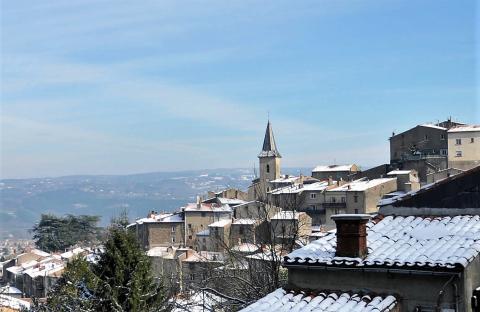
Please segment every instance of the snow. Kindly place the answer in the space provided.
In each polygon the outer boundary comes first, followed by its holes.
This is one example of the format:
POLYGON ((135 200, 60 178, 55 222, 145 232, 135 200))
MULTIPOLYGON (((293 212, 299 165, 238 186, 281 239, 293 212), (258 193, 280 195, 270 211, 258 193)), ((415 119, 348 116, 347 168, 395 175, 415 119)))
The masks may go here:
POLYGON ((275 189, 270 192, 270 194, 291 194, 300 193, 304 191, 322 191, 328 188, 328 184, 327 180, 322 182, 318 182, 307 184, 303 184, 291 185, 275 189))
POLYGON ((210 234, 210 230, 208 229, 206 229, 201 231, 197 233, 196 232, 196 236, 209 236, 210 234))
POLYGON ((20 310, 24 308, 29 309, 30 307, 30 303, 20 299, 5 295, 1 294, 0 295, 0 307, 7 307, 13 309, 20 310))
POLYGON ((387 175, 402 175, 409 174, 413 171, 409 170, 394 170, 389 172, 388 171, 387 175))
POLYGON ((460 126, 452 128, 448 130, 448 133, 465 132, 471 132, 480 131, 480 125, 470 125, 468 126, 460 126))
POLYGON ((248 225, 252 225, 256 223, 258 221, 255 219, 241 218, 243 219, 237 219, 231 224, 248 225))
POLYGON ((242 252, 254 252, 260 249, 260 247, 254 244, 246 243, 244 243, 233 247, 232 249, 235 251, 242 252))
POLYGON ((0 294, 22 294, 22 291, 15 287, 7 285, 8 286, 1 287, 0 290, 0 294))
POLYGON ((340 257, 335 257, 336 241, 336 236, 332 233, 317 240, 300 249, 294 251, 286 257, 286 263, 302 263, 330 265, 371 266, 381 265, 396 266, 423 266, 452 268, 456 266, 466 267, 480 252, 480 216, 465 216, 426 218, 412 216, 404 217, 398 217, 388 216, 376 224, 371 220, 367 225, 367 238, 368 254, 365 259, 340 257))
POLYGON ((351 171, 354 164, 349 164, 351 165, 320 165, 315 167, 312 171, 313 172, 331 172, 346 171, 350 172, 351 171))
POLYGON ((154 257, 161 257, 166 254, 168 253, 168 247, 153 247, 147 251, 147 256, 154 257))
POLYGON ((226 220, 221 220, 213 223, 207 226, 212 227, 224 227, 232 222, 230 219, 224 219, 226 220))
POLYGON ((326 191, 326 192, 345 191, 364 191, 370 188, 372 188, 391 181, 395 181, 397 179, 395 178, 377 178, 379 179, 365 180, 356 180, 352 182, 343 185, 326 191))
POLYGON ((274 180, 268 181, 271 183, 293 183, 300 178, 296 176, 283 176, 279 178, 274 180))
POLYGON ((299 213, 292 211, 280 211, 271 218, 273 220, 287 220, 298 219, 299 213))
POLYGON ((365 311, 394 311, 397 303, 397 299, 391 295, 383 297, 371 295, 351 294, 347 293, 326 291, 319 292, 315 295, 310 293, 289 291, 280 288, 269 294, 251 305, 240 311, 245 312, 259 311, 257 312, 273 311, 356 311, 360 312, 365 311))
POLYGON ((195 312, 216 311, 216 309, 221 308, 223 304, 226 300, 210 292, 206 291, 199 291, 191 294, 186 298, 176 299, 174 302, 174 307, 172 312, 184 312, 188 311, 191 312, 195 312))
POLYGON ((422 124, 419 126, 426 127, 442 130, 447 130, 447 128, 442 127, 432 124, 422 124))

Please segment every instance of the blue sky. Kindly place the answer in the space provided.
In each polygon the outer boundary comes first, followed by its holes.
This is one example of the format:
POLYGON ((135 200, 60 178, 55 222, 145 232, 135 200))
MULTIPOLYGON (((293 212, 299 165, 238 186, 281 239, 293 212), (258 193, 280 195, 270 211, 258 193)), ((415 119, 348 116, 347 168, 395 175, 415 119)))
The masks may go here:
POLYGON ((478 54, 478 9, 473 1, 396 1, 392 0, 362 1, 85 1, 17 1, 1 1, 1 178, 32 177, 77 174, 117 174, 154 171, 238 167, 252 167, 260 149, 269 112, 284 166, 312 166, 319 164, 354 162, 366 166, 388 162, 388 138, 392 131, 401 131, 417 124, 444 119, 449 116, 468 123, 480 123, 476 58, 478 54))

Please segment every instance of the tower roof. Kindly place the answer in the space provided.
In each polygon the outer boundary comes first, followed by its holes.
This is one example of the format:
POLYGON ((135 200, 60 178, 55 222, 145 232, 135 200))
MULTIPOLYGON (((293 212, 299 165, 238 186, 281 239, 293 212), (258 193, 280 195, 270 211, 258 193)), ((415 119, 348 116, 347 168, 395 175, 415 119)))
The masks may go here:
POLYGON ((268 121, 263 144, 262 150, 258 156, 259 158, 264 157, 277 157, 281 158, 281 156, 278 150, 277 149, 274 137, 273 132, 270 121, 268 121))

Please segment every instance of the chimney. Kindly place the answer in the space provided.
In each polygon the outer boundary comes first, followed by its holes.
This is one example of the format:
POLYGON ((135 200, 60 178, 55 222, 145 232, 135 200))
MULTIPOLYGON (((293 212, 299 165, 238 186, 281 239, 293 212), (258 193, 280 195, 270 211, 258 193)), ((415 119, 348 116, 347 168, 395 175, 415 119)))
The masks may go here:
POLYGON ((367 243, 367 237, 366 224, 372 216, 365 214, 338 214, 331 217, 335 222, 337 231, 336 230, 337 239, 336 256, 340 257, 363 258, 368 254, 367 243))

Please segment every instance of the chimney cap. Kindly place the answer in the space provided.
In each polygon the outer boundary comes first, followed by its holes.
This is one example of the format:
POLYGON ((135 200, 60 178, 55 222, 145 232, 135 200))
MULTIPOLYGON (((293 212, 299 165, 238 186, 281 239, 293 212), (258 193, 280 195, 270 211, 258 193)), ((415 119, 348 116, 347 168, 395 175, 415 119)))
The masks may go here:
POLYGON ((351 221, 358 220, 358 221, 365 220, 370 220, 372 216, 368 214, 337 214, 331 216, 331 219, 335 221, 343 221, 343 220, 347 221, 351 221))

